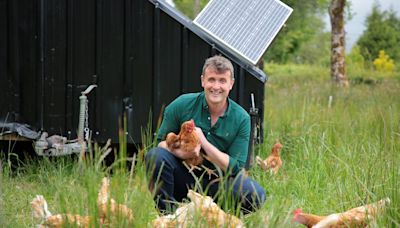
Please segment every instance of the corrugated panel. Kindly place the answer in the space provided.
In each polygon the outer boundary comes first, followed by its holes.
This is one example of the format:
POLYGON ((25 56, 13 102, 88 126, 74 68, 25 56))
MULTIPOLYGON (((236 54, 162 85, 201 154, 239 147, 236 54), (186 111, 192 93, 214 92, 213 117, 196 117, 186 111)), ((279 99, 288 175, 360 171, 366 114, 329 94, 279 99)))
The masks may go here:
POLYGON ((249 111, 250 94, 254 93, 257 100, 258 108, 263 109, 265 73, 258 73, 233 57, 230 52, 214 44, 212 39, 193 25, 175 10, 155 1, 137 0, 89 0, 85 1, 73 0, 44 0, 40 1, 18 0, 0 0, 0 20, 0 24, 8 26, 0 27, 0 88, 5 96, 0 96, 0 121, 26 123, 38 129, 72 138, 76 137, 79 113, 79 96, 91 83, 98 86, 88 95, 89 103, 89 127, 93 132, 93 138, 98 142, 106 142, 110 137, 113 142, 118 142, 118 120, 127 112, 128 122, 128 142, 141 143, 142 129, 151 123, 154 131, 163 105, 170 103, 174 98, 183 93, 201 91, 200 78, 202 65, 207 57, 219 53, 231 59, 235 68, 236 82, 230 96, 249 111))

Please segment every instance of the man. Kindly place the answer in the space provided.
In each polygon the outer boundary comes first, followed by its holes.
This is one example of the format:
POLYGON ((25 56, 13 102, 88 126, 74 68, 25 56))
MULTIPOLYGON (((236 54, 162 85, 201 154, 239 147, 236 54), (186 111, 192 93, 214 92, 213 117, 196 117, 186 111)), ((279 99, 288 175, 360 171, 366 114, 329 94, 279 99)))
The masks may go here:
POLYGON ((221 56, 213 56, 205 61, 201 77, 201 84, 204 90, 203 92, 186 94, 182 95, 169 104, 165 110, 162 123, 157 135, 158 147, 149 150, 145 157, 146 169, 150 176, 150 190, 155 191, 155 201, 161 213, 167 213, 173 211, 177 201, 182 201, 186 196, 189 189, 200 189, 215 199, 217 203, 222 200, 232 202, 232 206, 236 208, 236 204, 240 203, 241 211, 245 213, 251 212, 259 208, 266 198, 264 189, 257 183, 243 173, 243 169, 247 159, 250 136, 250 118, 248 114, 243 108, 227 97, 234 84, 234 72, 232 64, 229 60, 221 56), (165 141, 166 135, 170 132, 178 133, 183 122, 192 119, 194 120, 200 141, 200 145, 190 153, 184 153, 179 149, 169 150, 165 141), (209 169, 216 170, 215 173, 219 173, 218 177, 203 173, 208 169, 190 171, 181 161, 199 155, 201 148, 207 158, 203 164, 209 169))

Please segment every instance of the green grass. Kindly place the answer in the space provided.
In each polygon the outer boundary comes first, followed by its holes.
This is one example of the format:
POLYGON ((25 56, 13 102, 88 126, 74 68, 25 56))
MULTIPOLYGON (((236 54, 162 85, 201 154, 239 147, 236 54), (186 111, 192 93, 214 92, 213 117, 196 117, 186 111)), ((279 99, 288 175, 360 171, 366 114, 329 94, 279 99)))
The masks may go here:
MULTIPOLYGON (((312 66, 298 65, 266 65, 269 80, 266 85, 265 115, 264 120, 265 137, 264 144, 257 148, 256 155, 267 157, 276 138, 283 144, 282 152, 283 166, 276 177, 266 173, 256 166, 251 169, 250 175, 265 187, 268 193, 268 198, 262 209, 243 219, 248 227, 302 227, 291 223, 291 212, 296 208, 301 207, 303 211, 322 215, 342 211, 387 197, 391 198, 391 203, 387 211, 377 221, 377 227, 400 227, 400 219, 400 78, 400 74, 381 75, 374 72, 364 71, 350 72, 351 86, 347 89, 340 89, 330 83, 328 69, 312 66), (356 78, 373 79, 371 83, 356 78), (331 96, 332 102, 328 103, 331 96)), ((38 194, 42 194, 48 200, 50 212, 67 212, 85 215, 96 215, 96 200, 101 178, 109 172, 106 167, 94 165, 101 159, 98 153, 92 161, 80 162, 76 159, 69 157, 52 159, 40 158, 29 162, 17 170, 11 172, 6 159, 2 161, 2 173, 0 177, 0 227, 32 227, 39 222, 31 217, 30 201, 38 194)), ((148 190, 143 165, 139 162, 132 172, 119 171, 112 174, 111 181, 111 196, 120 203, 124 203, 134 210, 135 222, 134 227, 146 227, 150 221, 157 216, 151 196, 148 190)), ((121 227, 128 226, 122 222, 121 227)))

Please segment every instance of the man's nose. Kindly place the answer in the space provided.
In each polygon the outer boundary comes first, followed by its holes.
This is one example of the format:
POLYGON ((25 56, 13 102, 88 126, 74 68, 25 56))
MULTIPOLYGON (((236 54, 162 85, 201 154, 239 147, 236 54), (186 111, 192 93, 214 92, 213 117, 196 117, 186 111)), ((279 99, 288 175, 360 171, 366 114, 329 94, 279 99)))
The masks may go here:
POLYGON ((216 88, 220 88, 221 84, 219 81, 216 81, 213 83, 213 87, 216 88))

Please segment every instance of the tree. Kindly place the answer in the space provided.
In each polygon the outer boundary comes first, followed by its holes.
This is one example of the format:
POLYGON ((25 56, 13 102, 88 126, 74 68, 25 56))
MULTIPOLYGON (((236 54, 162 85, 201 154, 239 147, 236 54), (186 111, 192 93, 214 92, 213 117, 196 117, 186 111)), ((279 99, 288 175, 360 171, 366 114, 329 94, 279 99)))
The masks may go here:
POLYGON ((371 13, 366 19, 366 29, 357 42, 357 45, 360 47, 361 53, 364 57, 370 63, 378 56, 380 51, 383 50, 396 62, 400 62, 400 19, 396 17, 396 13, 392 10, 388 11, 380 11, 379 5, 375 4, 372 9, 371 13))
POLYGON ((329 0, 311 0, 307 1, 289 0, 281 0, 287 5, 294 9, 291 15, 285 25, 277 35, 265 54, 264 58, 267 62, 272 61, 280 63, 295 62, 300 63, 304 63, 304 48, 311 48, 311 51, 317 51, 313 48, 320 48, 320 46, 314 45, 310 45, 311 40, 324 36, 321 32, 325 26, 322 18, 329 0))
POLYGON ((332 0, 329 8, 329 12, 331 24, 331 76, 332 81, 336 83, 340 86, 348 87, 348 82, 346 74, 345 61, 345 44, 344 15, 344 11, 346 3, 346 0, 332 0))

